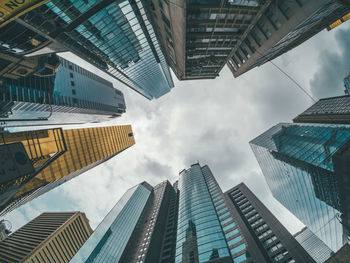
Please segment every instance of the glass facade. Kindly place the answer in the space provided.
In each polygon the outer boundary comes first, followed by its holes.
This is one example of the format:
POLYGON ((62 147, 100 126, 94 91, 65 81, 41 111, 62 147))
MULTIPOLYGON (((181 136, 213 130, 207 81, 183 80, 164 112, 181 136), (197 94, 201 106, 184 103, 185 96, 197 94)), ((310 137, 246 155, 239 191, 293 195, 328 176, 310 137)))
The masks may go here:
POLYGON ((230 254, 220 222, 219 218, 214 205, 214 201, 209 191, 205 176, 203 171, 199 164, 194 164, 190 169, 182 171, 180 174, 178 183, 179 197, 178 221, 176 247, 175 262, 189 262, 205 262, 214 259, 229 257, 230 254))
POLYGON ((125 126, 119 126, 63 130, 63 135, 66 145, 66 152, 54 161, 29 181, 20 187, 16 194, 4 205, 0 206, 0 214, 4 214, 39 196, 82 173, 113 157, 117 154, 133 145, 135 142, 130 124, 125 126))
POLYGON ((113 88, 113 84, 63 58, 59 58, 60 68, 52 75, 39 75, 35 73, 25 77, 8 77, 0 78, 2 81, 2 88, 0 92, 0 96, 4 102, 0 111, 0 118, 6 123, 5 127, 10 127, 34 125, 56 125, 106 121, 119 116, 124 113, 126 108, 123 94, 118 90, 113 88))
MULTIPOLYGON (((149 99, 158 98, 171 90, 173 84, 170 72, 152 26, 146 14, 145 8, 141 0, 116 1, 104 1, 100 0, 86 1, 53 0, 25 14, 25 22, 27 27, 24 31, 31 31, 31 26, 39 30, 46 36, 52 38, 66 48, 114 77, 149 99)), ((28 43, 27 39, 19 40, 13 34, 5 32, 0 37, 5 43, 22 42, 28 43)), ((15 50, 9 44, 6 52, 14 52, 18 54, 30 52, 23 49, 15 50)), ((6 29, 16 28, 19 26, 14 22, 7 25, 6 29)), ((38 43, 46 43, 41 38, 38 43)), ((40 53, 40 49, 36 48, 36 53, 40 53)), ((26 35, 34 35, 26 33, 26 35)))
POLYGON ((152 189, 141 184, 140 184, 128 190, 99 225, 90 237, 70 262, 82 263, 83 262, 89 263, 108 262, 119 262, 123 252, 131 236, 152 191, 152 189))
POLYGON ((296 216, 328 246, 335 252, 342 246, 345 241, 343 226, 340 219, 341 207, 339 197, 339 186, 337 182, 337 172, 334 168, 334 155, 349 141, 350 135, 350 127, 345 125, 307 124, 278 124, 250 142, 251 147, 257 159, 274 197, 279 201, 296 216))

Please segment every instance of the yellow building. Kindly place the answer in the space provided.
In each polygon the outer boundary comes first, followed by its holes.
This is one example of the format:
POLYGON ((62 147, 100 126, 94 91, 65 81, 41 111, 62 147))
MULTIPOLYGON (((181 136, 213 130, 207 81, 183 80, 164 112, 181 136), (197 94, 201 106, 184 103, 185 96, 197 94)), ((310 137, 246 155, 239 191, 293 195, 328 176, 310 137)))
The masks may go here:
MULTIPOLYGON (((66 150, 63 154, 53 161, 27 182, 21 185, 15 195, 4 204, 0 205, 0 216, 12 210, 69 180, 86 171, 113 157, 122 151, 130 147, 135 143, 131 126, 126 124, 125 126, 118 126, 63 130, 63 137, 66 150)), ((47 144, 47 137, 39 138, 35 141, 42 147, 47 144)), ((12 134, 4 134, 5 137, 17 137, 12 134)), ((27 146, 26 150, 29 156, 30 149, 27 146)), ((26 144, 25 139, 21 143, 26 144)), ((19 135, 17 138, 21 138, 19 135)))
POLYGON ((60 263, 69 262, 72 258, 93 232, 84 213, 78 212, 59 212, 55 213, 44 213, 34 219, 16 231, 4 240, 0 242, 0 262, 5 263, 42 263, 53 262, 60 263))

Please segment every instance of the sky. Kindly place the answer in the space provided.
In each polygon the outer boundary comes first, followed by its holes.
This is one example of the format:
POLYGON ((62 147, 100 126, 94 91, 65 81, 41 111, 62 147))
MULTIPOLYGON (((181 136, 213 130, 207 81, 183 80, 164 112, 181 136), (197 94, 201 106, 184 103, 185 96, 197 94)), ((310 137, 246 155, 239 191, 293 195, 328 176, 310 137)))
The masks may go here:
MULTIPOLYGON (((164 180, 168 180, 172 183, 177 180, 179 172, 198 162, 202 165, 208 164, 224 192, 243 181, 287 228, 292 233, 299 231, 304 225, 272 197, 261 171, 248 142, 279 122, 291 122, 293 118, 313 104, 311 99, 270 63, 254 69, 235 79, 226 66, 215 80, 178 81, 173 74, 175 86, 172 91, 159 99, 150 101, 83 61, 71 54, 65 53, 61 55, 113 82, 115 87, 123 92, 126 100, 127 110, 123 117, 96 126, 106 126, 132 124, 136 144, 112 159, 84 173, 8 214, 4 218, 10 220, 14 231, 43 212, 52 211, 81 211, 86 213, 93 230, 125 192, 129 188, 145 180, 154 186, 164 180)), ((279 57, 273 61, 290 75, 315 99, 344 94, 343 79, 350 71, 350 23, 348 22, 329 32, 324 30, 298 47, 279 57)), ((94 126, 89 124, 74 128, 94 126)))

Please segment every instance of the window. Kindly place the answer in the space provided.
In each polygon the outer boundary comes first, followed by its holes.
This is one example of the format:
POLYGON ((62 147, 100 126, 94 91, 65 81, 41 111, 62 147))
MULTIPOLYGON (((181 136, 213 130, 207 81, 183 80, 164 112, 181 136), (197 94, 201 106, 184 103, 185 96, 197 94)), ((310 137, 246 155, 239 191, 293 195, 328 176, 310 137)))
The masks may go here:
POLYGON ((75 98, 73 98, 73 104, 77 104, 78 102, 79 101, 75 98))
POLYGON ((73 73, 70 73, 70 78, 73 78, 73 73))
POLYGON ((72 89, 72 95, 76 95, 76 90, 74 89, 72 89))
POLYGON ((67 67, 71 70, 73 70, 73 66, 71 64, 67 67))
POLYGON ((265 241, 264 242, 265 247, 266 246, 273 242, 273 241, 277 240, 277 237, 274 235, 265 241))
POLYGON ((280 243, 277 243, 277 244, 271 247, 268 251, 270 254, 274 253, 274 252, 283 247, 284 246, 280 243))
POLYGON ((242 244, 238 245, 240 246, 235 247, 230 250, 232 255, 233 255, 241 251, 245 250, 246 246, 244 243, 242 244))
POLYGON ((73 81, 71 81, 71 86, 75 86, 75 82, 73 81))

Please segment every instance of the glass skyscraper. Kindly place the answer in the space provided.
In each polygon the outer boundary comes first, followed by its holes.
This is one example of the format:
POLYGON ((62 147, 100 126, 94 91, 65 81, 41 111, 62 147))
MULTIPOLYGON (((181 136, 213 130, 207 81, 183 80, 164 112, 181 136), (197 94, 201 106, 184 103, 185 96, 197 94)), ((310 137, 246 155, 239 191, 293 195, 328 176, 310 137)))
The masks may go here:
POLYGON ((350 185, 349 178, 349 152, 350 126, 344 125, 318 124, 292 124, 280 123, 267 131, 250 142, 251 146, 274 197, 296 216, 328 246, 336 252, 344 243, 348 242, 349 228, 349 189, 350 185))
MULTIPOLYGON (((28 180, 24 181, 22 177, 14 181, 12 185, 17 186, 13 192, 5 199, 1 200, 0 211, 0 216, 11 211, 73 178, 98 165, 108 160, 124 150, 130 147, 135 143, 131 127, 129 124, 124 126, 114 126, 108 127, 88 128, 65 130, 59 133, 61 142, 64 146, 64 152, 28 180)), ((4 133, 4 142, 11 141, 6 138, 14 139, 10 142, 19 142, 29 146, 25 148, 29 153, 42 151, 43 159, 42 157, 37 161, 42 162, 51 157, 57 143, 54 139, 56 135, 49 130, 48 133, 52 137, 44 136, 35 136, 32 143, 32 137, 37 131, 29 132, 29 136, 20 136, 25 133, 4 133), (49 151, 52 147, 54 149, 49 151)))
POLYGON ((180 172, 179 179, 172 186, 167 180, 153 187, 144 182, 128 190, 100 224, 95 231, 70 262, 87 262, 91 263, 100 262, 172 263, 224 263, 257 262, 262 263, 281 262, 282 257, 287 263, 304 262, 314 262, 286 229, 270 213, 257 199, 243 184, 232 189, 226 193, 222 192, 208 166, 193 165, 189 168, 180 172), (242 215, 234 207, 237 197, 242 204, 242 193, 245 193, 244 207, 247 200, 256 206, 259 214, 254 210, 242 215), (249 232, 248 227, 254 227, 255 232, 249 232), (241 221, 248 219, 251 225, 241 221), (270 224, 270 229, 264 226, 270 224), (266 253, 266 257, 260 256, 266 253))
POLYGON ((345 93, 349 95, 350 93, 350 73, 348 76, 344 78, 344 81, 345 93))
POLYGON ((158 98, 171 90, 173 84, 170 72, 152 26, 149 20, 143 0, 111 1, 98 0, 88 1, 52 0, 26 13, 18 19, 3 26, 0 35, 0 50, 6 53, 19 55, 34 56, 51 52, 70 51, 84 59, 149 99, 158 98))
POLYGON ((4 70, 0 76, 0 118, 3 127, 76 124, 91 122, 96 122, 107 121, 119 116, 124 113, 126 108, 123 94, 118 90, 113 88, 112 83, 94 74, 63 58, 52 55, 50 60, 57 60, 58 67, 52 71, 44 67, 38 69, 32 74, 22 76, 16 72, 20 72, 29 71, 28 64, 33 65, 26 61, 25 66, 18 67, 15 72, 11 72, 4 70))

